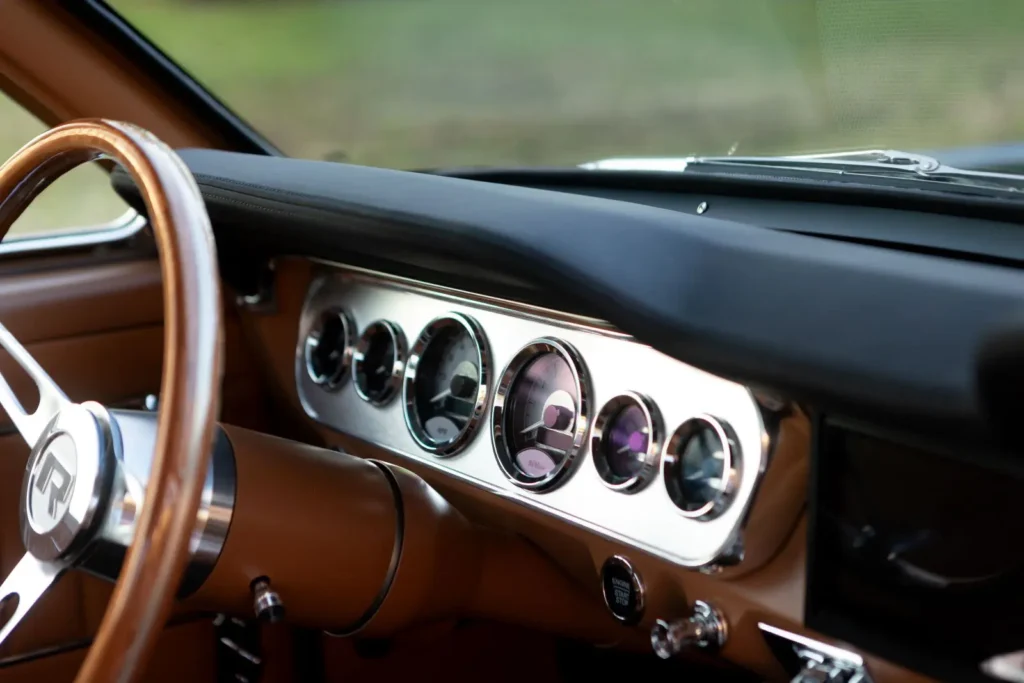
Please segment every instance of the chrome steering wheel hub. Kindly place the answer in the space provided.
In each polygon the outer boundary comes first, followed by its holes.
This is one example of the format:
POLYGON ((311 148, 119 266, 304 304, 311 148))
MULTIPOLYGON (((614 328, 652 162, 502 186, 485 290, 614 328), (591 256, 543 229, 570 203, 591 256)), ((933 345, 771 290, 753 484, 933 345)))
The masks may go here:
POLYGON ((21 494, 21 535, 26 548, 33 556, 43 561, 72 560, 75 552, 82 549, 95 529, 97 520, 102 518, 100 512, 110 497, 114 464, 113 443, 110 419, 103 407, 95 403, 78 404, 66 403, 45 427, 30 455, 26 468, 21 494))

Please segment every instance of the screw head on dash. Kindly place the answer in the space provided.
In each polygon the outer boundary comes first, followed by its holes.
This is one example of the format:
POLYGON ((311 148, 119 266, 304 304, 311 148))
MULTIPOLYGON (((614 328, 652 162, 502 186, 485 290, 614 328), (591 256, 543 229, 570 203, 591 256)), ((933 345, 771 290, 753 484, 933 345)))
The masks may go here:
POLYGON ((702 202, 698 204, 696 211, 698 215, 702 215, 707 211, 708 207, 707 202, 702 202))

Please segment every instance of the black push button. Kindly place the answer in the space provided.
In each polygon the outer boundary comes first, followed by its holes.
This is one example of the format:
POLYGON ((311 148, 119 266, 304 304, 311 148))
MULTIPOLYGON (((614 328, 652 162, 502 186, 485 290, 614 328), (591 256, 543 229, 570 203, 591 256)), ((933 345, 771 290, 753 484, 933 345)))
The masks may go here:
POLYGON ((612 556, 604 564, 601 572, 603 597, 606 605, 614 617, 623 623, 630 624, 638 623, 642 617, 644 609, 644 589, 642 581, 630 562, 623 556, 612 556))

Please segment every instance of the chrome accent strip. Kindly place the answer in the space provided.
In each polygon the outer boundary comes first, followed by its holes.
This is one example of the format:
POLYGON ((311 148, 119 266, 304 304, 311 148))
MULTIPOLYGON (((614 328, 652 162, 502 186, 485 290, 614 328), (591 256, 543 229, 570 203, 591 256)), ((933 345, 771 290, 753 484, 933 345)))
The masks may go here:
MULTIPOLYGON (((299 323, 300 337, 323 307, 342 304, 358 319, 373 320, 385 317, 407 330, 422 329, 433 318, 455 312, 473 317, 487 332, 493 364, 503 368, 524 345, 537 338, 555 336, 572 344, 588 362, 593 406, 628 391, 639 391, 656 401, 667 424, 679 424, 700 414, 712 414, 732 425, 745 459, 734 501, 718 518, 704 522, 683 518, 660 486, 649 486, 628 497, 610 490, 602 483, 594 467, 583 465, 561 486, 541 494, 512 485, 497 466, 492 439, 473 439, 457 457, 439 458, 424 452, 404 426, 404 405, 397 401, 380 408, 368 406, 347 383, 335 392, 326 392, 310 381, 303 366, 301 342, 295 346, 294 377, 301 406, 309 417, 350 437, 393 453, 400 464, 410 461, 506 499, 681 566, 698 568, 713 563, 741 546, 747 548, 741 571, 748 571, 769 559, 779 544, 762 544, 757 537, 739 547, 740 535, 754 501, 754 492, 767 466, 778 426, 773 420, 767 423, 749 388, 685 364, 617 332, 608 334, 571 322, 541 318, 470 299, 455 300, 450 296, 404 286, 397 288, 389 277, 379 281, 342 271, 320 274, 310 286, 299 323)), ((804 484, 788 479, 784 487, 794 486, 793 495, 803 495, 804 484)), ((490 410, 482 418, 481 429, 489 430, 490 410)), ((765 524, 775 529, 780 520, 765 520, 765 524)), ((588 441, 578 457, 587 460, 588 441)), ((751 533, 761 521, 749 520, 751 533)))
POLYGON ((396 515, 395 539, 392 554, 385 579, 377 595, 362 615, 353 622, 350 626, 340 630, 328 630, 324 632, 328 635, 335 637, 346 637, 354 635, 364 628, 376 616, 387 597, 394 583, 400 563, 404 543, 405 521, 405 513, 403 497, 400 486, 388 463, 371 459, 367 461, 378 467, 386 479, 392 492, 396 515))
POLYGON ((491 357, 490 348, 484 331, 472 317, 456 313, 447 313, 433 319, 424 327, 412 349, 405 367, 402 392, 405 420, 409 433, 422 449, 439 457, 451 457, 466 447, 475 435, 485 414, 490 391, 491 369, 491 357), (427 434, 417 415, 415 386, 418 367, 427 348, 442 330, 453 326, 462 328, 473 342, 477 353, 478 367, 477 395, 471 417, 455 437, 444 442, 437 442, 427 434))
POLYGON ((657 475, 664 434, 664 426, 660 411, 655 403, 644 395, 629 391, 607 401, 596 417, 592 430, 591 449, 594 464, 603 483, 610 489, 627 493, 634 493, 645 487, 657 475), (601 451, 604 431, 610 421, 622 411, 631 406, 636 406, 643 412, 648 428, 648 444, 642 469, 634 477, 622 478, 614 474, 601 451))
POLYGON ((843 681, 847 683, 872 683, 872 679, 867 669, 863 658, 854 652, 821 642, 805 636, 775 627, 763 622, 758 622, 758 626, 768 646, 787 674, 794 682, 829 681, 843 681))
POLYGON ((541 492, 553 489, 573 473, 580 453, 585 447, 587 434, 590 426, 591 397, 590 380, 585 364, 576 350, 566 342, 552 338, 540 338, 529 343, 516 354, 505 369, 497 386, 492 406, 492 441, 498 465, 511 483, 524 489, 541 492), (509 448, 504 433, 504 412, 509 393, 522 371, 536 359, 547 353, 556 354, 566 362, 573 376, 576 393, 576 410, 572 449, 552 471, 540 478, 530 477, 521 472, 513 461, 514 457, 509 448))
POLYGON ((399 290, 418 293, 429 292, 439 298, 458 304, 473 302, 481 309, 502 313, 514 311, 522 318, 544 323, 554 320, 577 329, 585 329, 596 333, 624 339, 632 339, 631 335, 618 330, 604 320, 587 316, 560 311, 504 298, 481 294, 351 265, 313 258, 311 262, 332 267, 332 272, 339 270, 352 279, 380 286, 388 286, 399 290))
POLYGON ((381 319, 370 324, 363 332, 353 354, 352 363, 352 371, 353 383, 356 393, 365 401, 378 407, 386 405, 395 397, 401 387, 408 350, 404 335, 399 327, 387 320, 381 319), (361 385, 359 381, 360 373, 359 369, 370 346, 369 334, 376 329, 382 330, 390 336, 394 350, 394 356, 388 382, 383 395, 373 399, 361 385))
POLYGON ((684 422, 675 431, 665 446, 662 462, 662 471, 666 493, 676 507, 679 514, 687 518, 703 521, 708 521, 716 518, 725 512, 733 501, 742 472, 742 452, 734 431, 726 422, 705 413, 684 422), (672 486, 676 479, 674 469, 680 465, 679 452, 696 433, 701 424, 711 427, 724 449, 723 480, 717 490, 716 498, 696 510, 686 511, 673 493, 672 486))
POLYGON ((38 236, 30 234, 19 236, 0 242, 0 257, 38 252, 45 252, 76 249, 109 244, 127 240, 139 233, 147 224, 147 218, 130 208, 126 213, 108 223, 75 230, 46 232, 38 236))

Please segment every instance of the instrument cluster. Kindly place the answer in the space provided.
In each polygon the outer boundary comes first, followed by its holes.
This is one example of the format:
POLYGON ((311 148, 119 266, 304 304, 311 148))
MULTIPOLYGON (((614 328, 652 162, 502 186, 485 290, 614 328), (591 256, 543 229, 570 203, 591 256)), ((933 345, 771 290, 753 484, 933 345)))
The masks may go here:
POLYGON ((346 434, 420 462, 684 566, 708 568, 731 564, 744 558, 743 530, 758 484, 770 457, 773 425, 748 389, 678 362, 596 321, 349 269, 329 271, 316 280, 305 303, 296 355, 296 378, 303 407, 311 417, 346 434))

